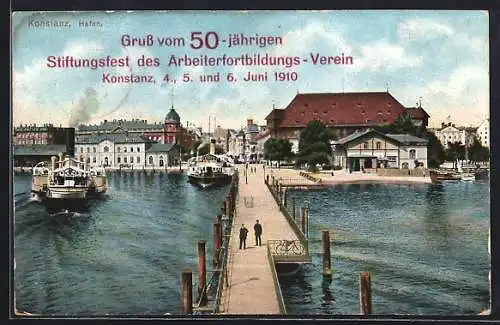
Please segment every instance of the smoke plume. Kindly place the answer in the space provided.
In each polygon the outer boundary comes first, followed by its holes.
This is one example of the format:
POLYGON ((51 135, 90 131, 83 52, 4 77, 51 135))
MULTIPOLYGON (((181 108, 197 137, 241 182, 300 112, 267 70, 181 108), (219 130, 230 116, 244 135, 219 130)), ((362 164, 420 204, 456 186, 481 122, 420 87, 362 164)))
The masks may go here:
POLYGON ((97 96, 97 92, 94 88, 90 87, 85 90, 84 96, 80 98, 78 104, 72 107, 70 114, 69 121, 69 127, 75 127, 79 125, 79 124, 83 124, 91 120, 92 115, 99 111, 99 102, 97 96))

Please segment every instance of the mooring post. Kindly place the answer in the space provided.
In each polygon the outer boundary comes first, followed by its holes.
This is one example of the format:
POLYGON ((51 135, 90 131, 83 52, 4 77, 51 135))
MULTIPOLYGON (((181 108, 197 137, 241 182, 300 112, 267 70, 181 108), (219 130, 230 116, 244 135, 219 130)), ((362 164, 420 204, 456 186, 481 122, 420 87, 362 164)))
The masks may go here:
POLYGON ((293 219, 296 223, 296 215, 295 204, 295 200, 296 199, 292 198, 292 213, 293 219))
POLYGON ((185 268, 182 273, 181 281, 182 285, 182 313, 187 314, 192 314, 193 305, 192 304, 192 270, 189 268, 185 268))
POLYGON ((283 187, 283 204, 286 209, 287 206, 287 191, 286 187, 283 187))
POLYGON ((306 209, 305 207, 301 207, 300 210, 300 217, 301 225, 301 229, 304 235, 305 235, 305 213, 306 209))
POLYGON ((217 236, 218 240, 218 246, 219 248, 222 247, 223 238, 222 233, 222 215, 220 214, 218 215, 217 216, 217 223, 219 224, 217 236))
POLYGON ((200 304, 201 306, 205 305, 207 301, 206 296, 206 294, 202 295, 203 293, 203 289, 205 288, 207 279, 206 276, 206 256, 205 241, 201 239, 198 243, 198 294, 200 298, 200 304))
POLYGON ((269 175, 266 175, 266 180, 265 178, 266 184, 269 184, 269 175))
POLYGON ((219 264, 219 258, 218 260, 219 255, 221 238, 221 224, 217 222, 213 224, 213 266, 214 268, 218 268, 219 264))
POLYGON ((305 220, 306 218, 305 227, 305 235, 308 240, 309 223, 309 208, 307 205, 305 212, 305 220))
POLYGON ((331 263, 330 244, 330 240, 329 231, 327 230, 322 230, 323 253, 323 276, 326 278, 332 278, 331 263))
POLYGON ((372 312, 372 308, 371 285, 371 280, 369 272, 361 272, 360 275, 359 296, 360 302, 360 313, 363 315, 370 315, 372 312))

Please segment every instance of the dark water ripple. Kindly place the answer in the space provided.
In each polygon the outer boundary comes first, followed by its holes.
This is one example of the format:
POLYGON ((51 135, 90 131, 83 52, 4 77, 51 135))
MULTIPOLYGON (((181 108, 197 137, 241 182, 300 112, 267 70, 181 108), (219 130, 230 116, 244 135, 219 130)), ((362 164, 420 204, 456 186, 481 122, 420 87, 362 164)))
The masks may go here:
POLYGON ((359 271, 371 272, 373 308, 375 313, 389 315, 398 314, 449 315, 475 314, 487 308, 489 296, 488 283, 489 259, 487 249, 489 222, 489 184, 456 182, 437 185, 403 185, 361 184, 341 185, 322 190, 300 191, 290 192, 289 198, 294 198, 297 205, 310 204, 310 249, 313 253, 313 264, 306 267, 298 278, 279 277, 288 311, 292 314, 359 314, 359 271), (328 291, 322 290, 322 254, 321 229, 330 229, 333 278, 328 291))
MULTIPOLYGON (((456 182, 439 185, 341 185, 327 189, 289 193, 298 205, 310 203, 310 249, 313 253, 313 264, 306 266, 294 277, 279 277, 288 311, 292 314, 355 314, 359 312, 358 281, 359 271, 371 271, 374 313, 383 314, 459 315, 476 313, 486 308, 489 294, 487 276, 489 265, 487 246, 489 223, 489 184, 456 182), (321 277, 321 229, 330 229, 333 273, 332 283, 326 286, 321 277)), ((70 213, 48 213, 46 209, 30 197, 30 176, 16 176, 14 194, 16 216, 15 239, 16 270, 15 281, 18 309, 41 314, 73 315, 132 314, 138 315, 176 313, 180 310, 180 273, 185 266, 196 269, 197 243, 201 238, 207 240, 207 259, 211 260, 211 237, 213 217, 218 213, 227 188, 200 191, 186 183, 183 175, 111 175, 109 193, 103 198, 92 202, 85 209, 70 213)))
POLYGON ((218 212, 227 191, 227 187, 209 189, 202 191, 188 184, 184 175, 138 175, 110 175, 108 194, 103 198, 90 202, 89 206, 66 213, 53 213, 31 198, 30 189, 31 177, 16 175, 14 193, 24 193, 15 197, 15 233, 14 252, 16 259, 15 286, 18 309, 40 314, 73 315, 133 314, 137 315, 175 313, 180 312, 180 276, 183 268, 190 267, 196 272, 198 240, 207 240, 207 258, 211 261, 211 240, 213 219, 218 212))

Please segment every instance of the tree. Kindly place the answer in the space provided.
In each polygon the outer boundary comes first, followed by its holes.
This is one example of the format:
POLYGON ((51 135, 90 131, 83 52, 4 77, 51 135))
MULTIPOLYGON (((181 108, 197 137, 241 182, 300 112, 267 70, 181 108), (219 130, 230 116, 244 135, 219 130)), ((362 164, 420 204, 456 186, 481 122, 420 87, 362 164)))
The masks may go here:
POLYGON ((293 157, 293 154, 291 150, 292 146, 291 142, 287 139, 269 138, 264 144, 264 158, 271 161, 281 161, 293 157))
POLYGON ((441 143, 434 133, 427 130, 425 126, 418 126, 414 124, 409 114, 405 114, 398 117, 392 124, 374 127, 376 130, 385 134, 408 134, 428 140, 427 150, 428 164, 429 167, 439 167, 444 161, 446 157, 443 145, 441 143))
POLYGON ((299 144, 299 150, 296 162, 300 164, 308 163, 309 170, 316 171, 316 164, 329 163, 332 152, 330 141, 334 138, 333 134, 321 121, 315 120, 311 120, 307 125, 300 133, 299 144))
POLYGON ((465 159, 465 146, 460 142, 456 142, 452 143, 450 142, 449 141, 447 150, 445 151, 446 155, 446 159, 453 162, 454 169, 458 166, 455 166, 457 160, 461 160, 465 159))
POLYGON ((489 148, 485 147, 483 147, 481 143, 477 138, 478 137, 474 137, 472 144, 469 148, 469 160, 472 162, 481 162, 488 161, 490 157, 490 155, 489 148))

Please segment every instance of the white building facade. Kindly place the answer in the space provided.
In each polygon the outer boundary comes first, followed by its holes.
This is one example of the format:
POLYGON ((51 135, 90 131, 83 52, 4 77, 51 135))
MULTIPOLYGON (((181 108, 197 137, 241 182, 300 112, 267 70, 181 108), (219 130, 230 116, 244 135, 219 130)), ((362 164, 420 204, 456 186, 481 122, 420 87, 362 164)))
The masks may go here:
POLYGON ((75 154, 79 156, 82 155, 89 166, 118 167, 125 167, 138 168, 147 166, 156 167, 167 166, 171 163, 174 145, 170 144, 162 144, 152 143, 140 136, 120 133, 116 134, 92 135, 77 138, 75 142, 75 154), (153 163, 149 164, 145 159, 153 156, 153 163))
POLYGON ((373 130, 368 130, 361 132, 357 132, 338 140, 332 142, 333 156, 333 164, 351 171, 360 171, 365 169, 384 168, 398 168, 411 169, 419 167, 427 168, 427 140, 404 134, 383 134, 373 130))
POLYGON ((483 147, 488 147, 489 149, 490 143, 490 123, 489 119, 485 119, 478 127, 476 133, 476 135, 478 139, 483 147))

